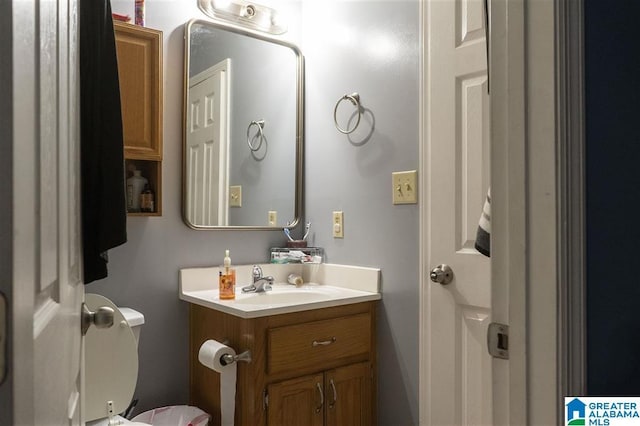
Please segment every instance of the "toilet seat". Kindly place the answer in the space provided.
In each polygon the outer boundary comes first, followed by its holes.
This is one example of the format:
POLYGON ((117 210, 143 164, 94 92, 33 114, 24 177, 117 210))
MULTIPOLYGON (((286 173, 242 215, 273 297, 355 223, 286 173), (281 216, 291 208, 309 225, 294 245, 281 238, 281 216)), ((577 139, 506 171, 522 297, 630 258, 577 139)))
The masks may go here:
MULTIPOLYGON (((108 401, 112 404, 112 417, 122 412, 129 406, 135 390, 138 374, 138 360, 137 343, 133 332, 123 315, 112 301, 103 296, 92 294, 85 294, 85 303, 91 312, 105 305, 114 310, 114 322, 112 327, 105 329, 89 328, 85 337, 85 381, 86 385, 85 408, 85 418, 87 422, 94 420, 104 420, 108 426, 108 401)), ((143 425, 143 423, 133 423, 123 419, 124 424, 133 425, 143 425)))

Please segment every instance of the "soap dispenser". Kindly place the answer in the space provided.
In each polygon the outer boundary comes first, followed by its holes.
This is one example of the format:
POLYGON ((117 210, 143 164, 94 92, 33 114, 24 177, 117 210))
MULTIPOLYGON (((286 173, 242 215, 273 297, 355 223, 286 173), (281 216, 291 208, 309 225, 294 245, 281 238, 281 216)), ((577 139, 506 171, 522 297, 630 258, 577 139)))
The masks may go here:
POLYGON ((231 268, 231 260, 229 254, 229 250, 226 250, 222 268, 219 273, 219 298, 222 300, 228 300, 235 299, 235 269, 231 268))

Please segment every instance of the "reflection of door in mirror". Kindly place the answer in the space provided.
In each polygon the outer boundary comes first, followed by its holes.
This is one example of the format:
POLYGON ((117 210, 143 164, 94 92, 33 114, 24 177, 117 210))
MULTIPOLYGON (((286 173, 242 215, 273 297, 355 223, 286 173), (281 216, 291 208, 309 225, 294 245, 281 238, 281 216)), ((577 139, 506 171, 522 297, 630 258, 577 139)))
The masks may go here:
POLYGON ((226 59, 207 69, 189 79, 189 105, 187 117, 186 159, 190 173, 187 178, 186 199, 186 215, 189 222, 197 226, 223 226, 228 224, 228 198, 227 194, 229 138, 228 134, 230 70, 230 60, 226 59))

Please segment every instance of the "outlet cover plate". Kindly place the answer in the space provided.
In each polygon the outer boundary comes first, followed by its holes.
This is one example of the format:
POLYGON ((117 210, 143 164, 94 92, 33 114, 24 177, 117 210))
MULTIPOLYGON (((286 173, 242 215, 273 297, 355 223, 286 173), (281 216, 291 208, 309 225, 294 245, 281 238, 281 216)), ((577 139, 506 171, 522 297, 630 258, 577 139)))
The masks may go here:
POLYGON ((229 206, 232 207, 242 207, 242 187, 241 185, 238 185, 234 186, 230 186, 229 191, 229 206))
POLYGON ((333 214, 332 226, 333 232, 333 238, 344 238, 344 232, 343 211, 334 211, 333 214))
POLYGON ((268 226, 277 226, 277 211, 269 211, 268 214, 268 226))

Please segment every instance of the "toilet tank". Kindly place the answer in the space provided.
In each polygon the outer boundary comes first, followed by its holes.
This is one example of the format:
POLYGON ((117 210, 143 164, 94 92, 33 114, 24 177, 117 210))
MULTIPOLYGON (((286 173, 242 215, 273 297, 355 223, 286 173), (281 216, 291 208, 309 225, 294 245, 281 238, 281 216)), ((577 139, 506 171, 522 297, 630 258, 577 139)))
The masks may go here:
POLYGON ((132 330, 135 337, 137 343, 139 342, 139 338, 141 327, 145 321, 143 314, 133 309, 126 307, 118 307, 123 316, 132 330))

